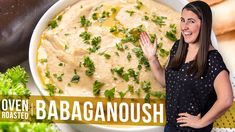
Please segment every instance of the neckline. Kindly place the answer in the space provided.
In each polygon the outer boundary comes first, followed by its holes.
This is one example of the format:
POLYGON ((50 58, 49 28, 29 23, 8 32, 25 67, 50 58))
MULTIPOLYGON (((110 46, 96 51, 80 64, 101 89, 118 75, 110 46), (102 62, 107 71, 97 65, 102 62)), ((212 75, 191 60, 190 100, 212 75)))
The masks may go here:
MULTIPOLYGON (((182 63, 184 64, 188 64, 196 60, 195 59, 182 63)), ((208 51, 208 56, 209 54, 210 53, 214 51, 218 51, 215 49, 211 50, 208 51)))

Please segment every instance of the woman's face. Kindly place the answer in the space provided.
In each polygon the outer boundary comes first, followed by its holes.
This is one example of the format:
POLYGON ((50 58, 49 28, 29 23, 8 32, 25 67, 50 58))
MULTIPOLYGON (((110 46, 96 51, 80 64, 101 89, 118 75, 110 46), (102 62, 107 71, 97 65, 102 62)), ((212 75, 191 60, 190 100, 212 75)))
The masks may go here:
POLYGON ((181 32, 183 36, 186 43, 196 43, 198 40, 197 39, 200 32, 201 22, 201 21, 196 14, 189 10, 185 9, 183 9, 181 16, 181 32))

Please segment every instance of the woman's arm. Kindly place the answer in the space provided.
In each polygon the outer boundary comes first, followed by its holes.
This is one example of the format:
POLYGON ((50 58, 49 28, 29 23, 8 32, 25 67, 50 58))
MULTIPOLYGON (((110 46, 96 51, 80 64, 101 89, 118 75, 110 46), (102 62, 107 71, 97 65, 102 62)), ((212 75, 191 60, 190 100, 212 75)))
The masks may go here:
POLYGON ((156 56, 156 52, 157 38, 155 39, 154 44, 151 43, 147 33, 145 32, 144 32, 140 34, 140 44, 146 58, 147 58, 151 68, 151 70, 154 76, 159 83, 164 87, 165 85, 165 69, 161 66, 157 57, 156 56))
POLYGON ((179 116, 184 116, 177 119, 178 123, 185 123, 180 126, 188 126, 194 128, 202 128, 209 125, 222 115, 232 106, 233 100, 233 94, 231 84, 229 78, 228 71, 227 73, 224 69, 223 71, 221 71, 215 79, 214 83, 214 87, 217 95, 217 99, 216 101, 210 110, 201 118, 200 118, 199 114, 198 116, 194 116, 186 113, 180 113, 179 116))

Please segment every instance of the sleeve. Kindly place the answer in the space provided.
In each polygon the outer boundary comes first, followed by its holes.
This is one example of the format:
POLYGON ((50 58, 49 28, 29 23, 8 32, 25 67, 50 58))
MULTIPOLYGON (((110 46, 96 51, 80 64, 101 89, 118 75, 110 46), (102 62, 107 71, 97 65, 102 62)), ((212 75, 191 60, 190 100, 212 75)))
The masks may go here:
POLYGON ((212 55, 209 57, 209 62, 210 72, 210 76, 212 77, 212 81, 213 83, 215 79, 221 71, 226 70, 228 73, 229 75, 229 71, 226 66, 220 53, 218 51, 216 52, 212 55))

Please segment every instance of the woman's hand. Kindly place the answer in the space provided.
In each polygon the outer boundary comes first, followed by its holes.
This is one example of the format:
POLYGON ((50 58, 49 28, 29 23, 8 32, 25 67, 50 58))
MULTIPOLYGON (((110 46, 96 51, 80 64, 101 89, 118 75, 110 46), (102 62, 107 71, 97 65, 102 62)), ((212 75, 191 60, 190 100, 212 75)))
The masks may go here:
POLYGON ((151 43, 148 35, 146 32, 142 32, 140 35, 140 44, 143 51, 145 57, 149 60, 154 59, 156 54, 156 48, 157 42, 157 38, 155 38, 154 43, 154 44, 151 43))
POLYGON ((197 116, 191 115, 187 113, 180 113, 179 116, 181 117, 177 118, 177 123, 183 123, 179 126, 184 127, 188 127, 197 128, 201 128, 205 127, 201 122, 201 116, 199 113, 197 116))

